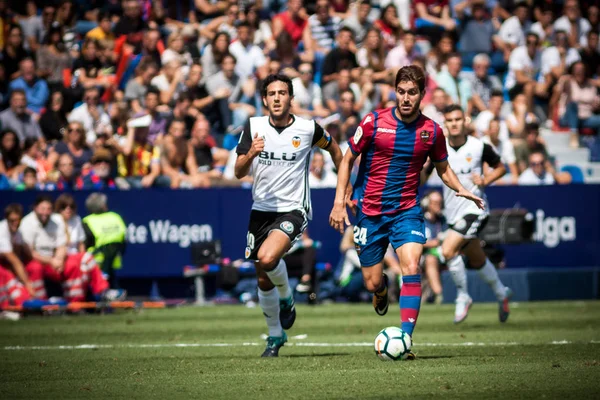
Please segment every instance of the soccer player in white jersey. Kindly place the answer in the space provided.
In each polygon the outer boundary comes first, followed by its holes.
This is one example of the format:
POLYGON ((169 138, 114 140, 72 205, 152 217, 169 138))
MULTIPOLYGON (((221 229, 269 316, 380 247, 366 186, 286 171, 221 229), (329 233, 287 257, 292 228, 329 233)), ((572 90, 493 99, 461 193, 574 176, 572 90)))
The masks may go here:
POLYGON ((337 168, 342 158, 342 154, 337 143, 323 128, 314 121, 301 118, 290 113, 291 103, 293 99, 293 87, 290 79, 282 75, 269 75, 263 83, 262 100, 270 115, 250 118, 243 131, 236 151, 238 155, 235 166, 235 175, 239 180, 250 173, 253 177, 253 203, 247 236, 246 259, 254 260, 258 279, 258 297, 269 331, 266 348, 262 357, 277 357, 279 350, 288 339, 284 330, 290 329, 295 321, 296 315, 292 291, 289 285, 286 265, 282 258, 294 241, 300 238, 311 216, 310 190, 308 184, 308 175, 311 150, 315 145, 329 152, 337 168))
POLYGON ((478 274, 493 290, 499 303, 499 322, 505 322, 509 315, 508 301, 513 292, 503 285, 494 266, 486 256, 477 237, 487 222, 489 215, 489 205, 483 189, 502 177, 507 171, 500 158, 491 146, 472 136, 466 134, 464 125, 465 121, 464 113, 459 105, 450 105, 444 111, 445 124, 447 129, 448 160, 463 186, 476 195, 484 199, 485 209, 480 209, 471 202, 455 195, 453 191, 444 186, 444 213, 450 229, 441 246, 441 254, 445 260, 457 289, 456 305, 454 322, 459 323, 465 320, 473 301, 467 292, 467 278, 463 254, 468 259, 470 266, 477 270, 478 274), (492 169, 487 175, 483 175, 483 163, 487 163, 492 169))

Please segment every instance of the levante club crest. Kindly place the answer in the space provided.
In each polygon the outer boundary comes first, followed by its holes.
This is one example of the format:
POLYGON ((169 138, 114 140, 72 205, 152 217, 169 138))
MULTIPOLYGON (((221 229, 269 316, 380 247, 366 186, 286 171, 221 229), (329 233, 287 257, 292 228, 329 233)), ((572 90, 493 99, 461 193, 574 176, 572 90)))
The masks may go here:
POLYGON ((423 143, 426 143, 429 139, 431 135, 431 132, 427 131, 428 130, 424 130, 420 132, 420 138, 423 143))

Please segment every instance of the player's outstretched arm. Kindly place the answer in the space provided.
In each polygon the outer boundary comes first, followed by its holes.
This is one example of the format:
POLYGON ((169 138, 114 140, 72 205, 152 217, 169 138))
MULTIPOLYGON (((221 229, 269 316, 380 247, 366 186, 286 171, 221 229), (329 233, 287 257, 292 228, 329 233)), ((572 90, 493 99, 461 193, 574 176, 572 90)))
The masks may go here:
POLYGON ((351 169, 357 157, 351 150, 348 150, 341 161, 338 170, 338 180, 336 190, 336 194, 332 211, 330 215, 330 225, 342 234, 344 233, 345 227, 346 225, 350 225, 350 223, 346 209, 347 202, 349 199, 348 186, 350 178, 351 169))
MULTIPOLYGON (((247 150, 241 145, 242 141, 238 145, 238 156, 235 165, 234 170, 236 178, 241 179, 247 175, 248 175, 251 166, 254 159, 260 152, 264 150, 265 143, 263 137, 258 137, 258 134, 255 134, 254 138, 252 139, 251 144, 247 150)), ((243 132, 242 135, 246 135, 246 132, 243 132)), ((249 135, 249 129, 247 135, 249 135)))
POLYGON ((435 167, 439 176, 442 180, 445 185, 456 192, 456 196, 466 198, 474 202, 480 209, 484 209, 484 204, 483 199, 479 198, 463 187, 458 178, 454 172, 449 165, 449 164, 446 160, 439 162, 434 162, 435 167))

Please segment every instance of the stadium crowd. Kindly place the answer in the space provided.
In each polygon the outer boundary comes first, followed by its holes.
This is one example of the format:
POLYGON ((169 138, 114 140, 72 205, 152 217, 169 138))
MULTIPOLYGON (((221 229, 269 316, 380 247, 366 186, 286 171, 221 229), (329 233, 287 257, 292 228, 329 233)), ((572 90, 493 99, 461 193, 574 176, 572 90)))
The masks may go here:
MULTIPOLYGON (((341 144, 354 132, 362 117, 375 108, 394 105, 393 77, 400 66, 418 64, 427 72, 427 93, 422 112, 442 124, 442 108, 456 102, 465 109, 472 134, 483 138, 499 151, 510 172, 501 182, 511 184, 545 184, 570 182, 569 176, 556 171, 550 162, 540 128, 563 128, 571 133, 570 147, 597 146, 600 123, 600 82, 599 3, 585 0, 432 0, 356 1, 340 0, 292 1, 194 0, 195 7, 183 18, 171 18, 178 1, 122 0, 94 1, 69 0, 20 2, 0 0, 0 188, 18 190, 124 189, 150 187, 192 188, 246 184, 236 180, 233 173, 234 149, 247 118, 264 114, 260 93, 261 82, 268 74, 280 72, 294 79, 294 114, 318 120, 341 144)), ((311 187, 335 187, 336 176, 330 158, 315 156, 311 166, 311 187)))

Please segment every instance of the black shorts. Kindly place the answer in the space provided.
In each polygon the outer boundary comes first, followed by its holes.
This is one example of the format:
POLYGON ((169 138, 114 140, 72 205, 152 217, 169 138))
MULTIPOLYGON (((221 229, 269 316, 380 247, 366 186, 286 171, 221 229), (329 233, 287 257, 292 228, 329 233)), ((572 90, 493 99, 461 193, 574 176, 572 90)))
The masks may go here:
POLYGON ((488 214, 476 215, 478 214, 468 214, 459 219, 456 223, 450 225, 450 229, 458 233, 466 239, 472 239, 476 238, 488 222, 489 216, 488 214))
POLYGON ((245 250, 245 258, 251 260, 257 260, 258 251, 272 230, 280 230, 288 236, 292 244, 300 238, 307 225, 308 221, 306 214, 302 211, 298 210, 294 210, 289 212, 267 212, 252 210, 251 212, 247 237, 247 246, 245 250))

